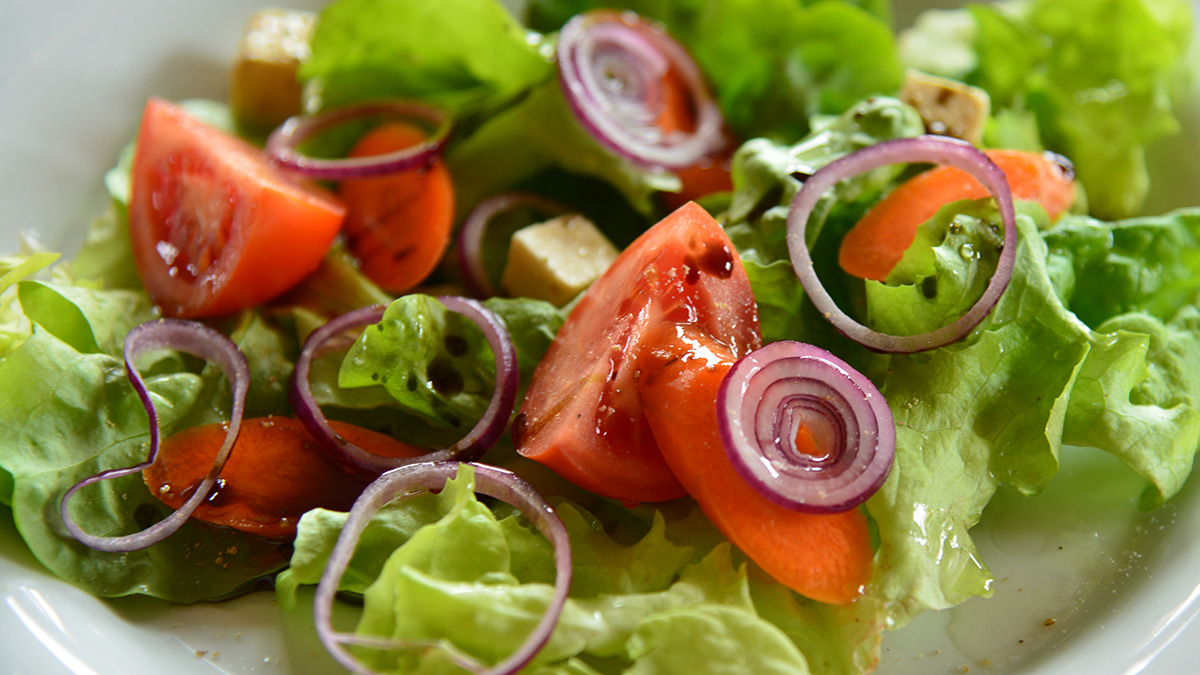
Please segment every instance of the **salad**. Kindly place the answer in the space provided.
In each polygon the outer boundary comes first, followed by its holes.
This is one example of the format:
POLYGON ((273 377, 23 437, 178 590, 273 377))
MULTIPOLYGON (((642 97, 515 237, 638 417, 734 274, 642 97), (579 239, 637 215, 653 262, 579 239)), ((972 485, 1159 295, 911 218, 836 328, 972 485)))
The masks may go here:
MULTIPOLYGON (((984 145, 1040 150, 1049 146, 1072 159, 1078 188, 1065 215, 1018 203, 1019 245, 1011 283, 977 333, 930 353, 882 356, 852 345, 813 312, 787 258, 788 209, 799 186, 838 155, 923 133, 927 122, 894 97, 903 76, 900 53, 886 28, 887 7, 828 3, 796 9, 795 25, 778 18, 733 37, 722 17, 632 7, 660 19, 693 53, 712 82, 731 136, 738 139, 731 191, 701 196, 705 210, 719 216, 754 292, 763 343, 799 340, 827 347, 873 379, 887 397, 896 422, 897 462, 883 488, 861 508, 873 555, 869 584, 847 604, 817 602, 779 585, 729 545, 689 500, 600 499, 515 454, 508 435, 482 461, 512 467, 552 499, 571 536, 576 561, 572 594, 555 637, 534 663, 548 672, 670 671, 737 659, 753 643, 766 669, 856 672, 876 663, 879 631, 899 627, 923 610, 944 608, 992 591, 995 583, 967 533, 1001 483, 1031 494, 1047 488, 1058 467, 1060 444, 1093 445, 1114 455, 1149 482, 1141 504, 1151 509, 1180 490, 1195 450, 1193 291, 1195 276, 1189 254, 1195 215, 1189 211, 1135 218, 1145 194, 1144 145, 1173 127, 1169 101, 1179 82, 1189 23, 1187 6, 1121 4, 1142 47, 1136 69, 1103 75, 1104 90, 1080 87, 1094 78, 1040 50, 1041 30, 1090 53, 1123 40, 1072 34, 1051 1, 1001 11, 971 10, 977 31, 956 46, 978 56, 941 74, 984 86, 994 108, 984 145), (798 25, 814 33, 786 70, 746 58, 732 72, 723 51, 770 43, 798 25), (863 63, 821 49, 853 34, 863 63), (984 55, 1016 36, 1028 50, 1002 62, 984 55), (730 639, 698 654, 695 636, 716 631, 730 639), (571 623, 572 614, 599 617, 599 624, 571 623), (1032 68, 1044 77, 1014 77, 1032 68)), ((297 589, 318 580, 343 517, 329 510, 305 513, 294 544, 193 521, 149 549, 110 554, 89 550, 65 536, 52 514, 62 492, 87 476, 145 458, 146 421, 116 359, 128 332, 158 315, 133 267, 125 226, 130 206, 130 154, 105 179, 115 202, 95 223, 80 254, 35 279, 51 255, 21 252, 6 263, 4 390, 12 393, 0 486, 29 548, 59 575, 101 596, 138 592, 183 603, 225 598, 270 575, 282 604, 294 603, 297 589), (35 384, 52 383, 50 399, 35 384)), ((446 11, 509 27, 492 35, 502 45, 479 82, 454 76, 459 53, 449 53, 444 82, 424 63, 406 94, 453 112, 460 129, 443 156, 460 203, 473 206, 503 188, 541 189, 585 212, 622 248, 669 211, 660 201, 680 187, 678 173, 632 166, 577 129, 531 147, 548 124, 549 42, 566 20, 588 7, 532 3, 528 33, 514 29, 491 3, 445 3, 446 11)), ((345 578, 346 590, 361 593, 388 563, 375 595, 404 584, 422 585, 406 601, 437 610, 422 616, 412 607, 387 609, 366 590, 366 613, 382 632, 430 631, 487 661, 514 651, 528 629, 528 612, 480 638, 440 634, 429 626, 489 621, 508 603, 545 603, 552 553, 509 508, 475 500, 464 475, 440 493, 390 507, 373 546, 345 578), (487 533, 437 535, 469 523, 471 515, 495 524, 487 533), (483 561, 477 540, 489 537, 510 553, 483 561), (444 609, 471 589, 481 594, 457 615, 444 609), (439 578, 429 561, 450 561, 439 578)), ((481 335, 422 295, 407 295, 390 305, 385 321, 401 333, 359 343, 348 360, 318 355, 310 372, 313 399, 329 414, 426 448, 447 447, 488 405, 492 362, 481 335), (454 355, 457 384, 429 376, 454 355), (417 354, 404 330, 434 335, 417 354), (353 387, 387 377, 397 387, 353 387)), ((986 224, 1001 222, 990 202, 973 202, 932 217, 917 234, 926 256, 905 254, 891 283, 844 286, 840 300, 867 303, 870 325, 887 333, 921 333, 968 308, 999 266, 986 224), (915 310, 932 296, 950 301, 931 317, 915 310)), ((391 298, 338 248, 317 273, 288 285, 286 299, 234 314, 220 297, 208 324, 230 335, 249 359, 247 418, 295 413, 285 384, 304 339, 335 313, 391 298)), ((385 63, 410 63, 387 49, 438 49, 408 41, 372 40, 387 24, 345 0, 330 6, 319 22, 306 68, 328 108, 379 97, 377 66, 368 50, 339 48, 338 39, 380 47, 385 63)), ((166 434, 226 419, 231 403, 220 372, 174 353, 141 362, 166 434)), ((511 335, 524 384, 569 314, 549 303, 515 299, 489 302, 511 335)), ((135 478, 74 513, 84 531, 117 533, 140 530, 170 511, 135 478)), ((898 168, 845 181, 818 208, 824 223, 814 253, 857 223, 881 194, 902 181, 898 168)), ((227 107, 190 101, 188 116, 233 129, 227 107)), ((906 44, 950 43, 929 21, 906 44)), ((156 295, 156 305, 174 315, 198 310, 156 295)), ((729 2, 719 8, 745 18, 767 14, 729 2)), ((432 670, 445 664, 436 652, 412 663, 432 670)), ((458 22, 477 39, 488 26, 458 22)), ((411 21, 412 3, 388 5, 411 21)), ((442 268, 432 278, 453 283, 455 272, 442 268)), ((1096 63, 1127 65, 1120 52, 1096 63)))

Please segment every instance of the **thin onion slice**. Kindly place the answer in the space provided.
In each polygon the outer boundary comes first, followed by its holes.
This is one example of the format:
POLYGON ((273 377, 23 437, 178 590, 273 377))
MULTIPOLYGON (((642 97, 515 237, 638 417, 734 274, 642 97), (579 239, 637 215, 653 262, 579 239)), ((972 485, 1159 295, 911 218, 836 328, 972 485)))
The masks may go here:
POLYGON ((174 319, 163 319, 138 325, 128 333, 124 342, 124 362, 127 375, 149 417, 150 446, 147 461, 131 467, 107 470, 87 478, 68 489, 60 501, 60 513, 67 531, 80 542, 94 549, 109 552, 126 552, 144 549, 165 539, 177 531, 192 514, 209 496, 231 452, 239 434, 249 382, 249 368, 245 357, 235 344, 222 334, 199 323, 174 319), (173 349, 197 356, 217 365, 231 385, 233 403, 223 442, 208 472, 181 507, 159 522, 137 533, 123 536, 99 536, 85 532, 70 515, 69 502, 80 489, 103 480, 125 476, 140 472, 154 463, 160 444, 160 432, 157 413, 150 394, 135 366, 136 359, 143 353, 163 349, 173 349))
POLYGON ((340 463, 365 473, 378 474, 405 464, 443 460, 474 461, 490 449, 504 432, 515 405, 518 388, 518 372, 515 348, 501 319, 477 301, 457 296, 439 296, 439 300, 450 310, 463 315, 478 325, 483 332, 494 355, 496 372, 496 389, 482 417, 466 435, 452 446, 415 458, 391 458, 377 455, 357 446, 339 435, 333 430, 313 396, 309 379, 312 360, 328 349, 329 341, 349 330, 380 322, 386 307, 372 306, 346 313, 330 321, 309 335, 302 348, 294 368, 289 397, 297 417, 316 441, 340 463))
POLYGON ((721 151, 726 144, 723 117, 698 67, 686 50, 659 26, 630 12, 596 10, 575 16, 561 30, 557 46, 558 73, 564 94, 571 109, 586 129, 600 142, 619 155, 644 166, 676 169, 691 166, 721 151), (677 76, 685 88, 689 107, 695 114, 695 128, 691 131, 678 130, 664 133, 657 123, 664 105, 664 79, 671 75, 677 76))
POLYGON ((788 508, 811 513, 834 513, 852 509, 875 493, 886 479, 894 459, 896 437, 893 416, 885 399, 869 379, 825 349, 799 342, 779 340, 739 358, 720 385, 717 401, 719 428, 728 455, 737 472, 769 500, 788 508), (796 438, 803 433, 815 440, 815 447, 801 447, 796 438))
POLYGON ((451 133, 453 120, 447 113, 425 105, 402 101, 359 104, 335 109, 313 116, 291 117, 269 135, 265 148, 272 161, 304 176, 320 180, 343 180, 373 177, 428 166, 437 160, 451 133), (302 154, 297 148, 301 143, 319 131, 348 121, 382 115, 420 121, 435 129, 422 143, 389 153, 353 158, 326 159, 302 154))
POLYGON ((910 353, 932 349, 954 342, 971 332, 994 308, 1010 281, 1015 262, 1017 235, 1012 194, 1004 172, 981 151, 966 142, 947 137, 929 135, 885 141, 854 152, 823 167, 806 180, 792 202, 787 221, 787 240, 791 261, 802 286, 817 309, 842 333, 851 339, 875 351, 897 353, 910 353), (822 285, 815 270, 806 241, 807 222, 820 197, 841 180, 884 166, 897 163, 925 163, 948 164, 970 173, 992 194, 1004 225, 1003 245, 996 269, 983 294, 967 312, 951 323, 931 332, 909 336, 897 336, 878 332, 855 321, 839 308, 822 285))
POLYGON ((473 209, 464 220, 459 232, 456 249, 456 260, 465 285, 473 297, 484 298, 496 295, 496 290, 490 280, 484 267, 482 258, 483 240, 487 227, 498 215, 520 207, 528 207, 549 215, 560 215, 568 210, 565 206, 535 194, 523 192, 505 192, 486 199, 473 209))
MULTIPOLYGON (((355 644, 377 648, 399 648, 430 645, 427 641, 409 643, 339 632, 333 628, 331 618, 334 598, 359 539, 373 514, 394 499, 442 489, 447 481, 458 474, 460 463, 442 461, 411 464, 386 472, 368 486, 354 504, 332 551, 317 588, 314 603, 314 613, 317 632, 327 649, 346 668, 361 675, 377 675, 376 671, 362 665, 344 648, 343 644, 355 644)), ((567 531, 551 506, 527 483, 509 471, 488 465, 470 464, 474 471, 477 492, 502 500, 518 508, 553 545, 556 576, 553 595, 544 615, 521 647, 502 662, 490 668, 452 652, 460 665, 473 672, 485 675, 511 675, 527 665, 549 640, 567 599, 572 577, 572 558, 567 531)))

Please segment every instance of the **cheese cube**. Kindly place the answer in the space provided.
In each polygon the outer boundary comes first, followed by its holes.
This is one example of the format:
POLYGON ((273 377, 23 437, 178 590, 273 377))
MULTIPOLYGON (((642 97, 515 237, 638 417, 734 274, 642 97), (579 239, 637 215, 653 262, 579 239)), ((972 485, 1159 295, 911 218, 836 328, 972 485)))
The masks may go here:
POLYGON ((297 79, 298 66, 310 55, 309 39, 317 16, 311 12, 270 8, 255 13, 247 22, 231 74, 229 99, 232 110, 239 123, 256 130, 270 130, 301 111, 302 89, 297 79))
POLYGON ((518 230, 512 237, 507 260, 501 279, 501 288, 511 296, 542 299, 560 307, 568 303, 601 275, 618 255, 618 251, 588 219, 576 214, 563 216, 518 230))
POLYGON ((902 101, 916 108, 925 122, 926 130, 930 133, 955 137, 977 145, 981 142, 990 108, 990 98, 984 90, 953 80, 932 75, 909 69, 899 95, 902 101))

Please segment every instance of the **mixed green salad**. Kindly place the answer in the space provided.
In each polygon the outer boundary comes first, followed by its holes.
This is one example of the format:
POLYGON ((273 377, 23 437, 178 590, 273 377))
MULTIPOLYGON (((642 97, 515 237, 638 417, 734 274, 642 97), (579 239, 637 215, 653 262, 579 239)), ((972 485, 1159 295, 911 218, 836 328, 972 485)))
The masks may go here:
MULTIPOLYGON (((886 0, 726 0, 662 2, 604 2, 654 20, 691 53, 711 88, 730 139, 729 188, 695 195, 735 246, 754 294, 763 344, 793 339, 825 348, 870 378, 887 400, 896 428, 895 462, 885 483, 862 506, 874 555, 869 580, 847 604, 819 603, 779 583, 730 543, 688 497, 638 504, 593 494, 516 451, 520 440, 507 433, 479 461, 515 471, 551 502, 570 536, 574 564, 571 591, 553 635, 525 672, 547 675, 618 673, 859 673, 878 666, 882 632, 899 629, 919 614, 994 593, 996 581, 970 532, 1002 484, 1035 496, 1056 477, 1064 445, 1110 453, 1146 482, 1139 507, 1154 510, 1182 490, 1200 440, 1200 208, 1146 215, 1148 145, 1180 131, 1174 108, 1187 88, 1193 19, 1189 3, 1172 0, 1027 0, 927 14, 898 38, 886 0), (796 276, 787 250, 787 212, 806 178, 841 157, 878 143, 927 134, 928 120, 898 97, 909 67, 978 88, 991 100, 980 147, 1061 154, 1073 167, 1073 202, 1064 214, 1018 198, 1016 258, 1008 288, 981 324, 958 342, 912 354, 878 353, 846 339, 814 308, 796 276)), ((142 594, 176 603, 219 601, 270 586, 285 609, 309 612, 298 590, 319 581, 346 517, 346 507, 307 509, 284 540, 194 519, 153 547, 116 554, 95 550, 68 536, 58 511, 63 492, 91 475, 145 461, 150 437, 146 413, 124 370, 123 343, 133 327, 173 313, 163 292, 147 288, 129 228, 139 135, 102 179, 112 197, 70 260, 46 251, 16 251, 0 261, 0 496, 33 554, 54 574, 100 597, 142 594)), ((455 127, 437 163, 453 182, 454 225, 487 198, 510 191, 532 192, 587 216, 619 250, 671 213, 683 171, 640 164, 614 152, 578 121, 564 98, 553 49, 564 23, 601 5, 590 0, 531 0, 517 17, 495 0, 335 0, 318 14, 298 72, 308 113, 393 98, 417 102, 447 113, 455 127)), ((227 310, 221 295, 201 321, 229 337, 248 358, 247 418, 296 415, 288 384, 306 338, 334 316, 385 303, 383 319, 360 339, 317 355, 308 374, 313 397, 328 417, 424 448, 447 448, 485 414, 494 390, 493 355, 482 330, 433 299, 466 292, 451 250, 417 287, 396 293, 370 277, 345 236, 320 252, 317 269, 252 307, 227 310)), ((339 589, 362 603, 360 633, 428 641, 428 648, 362 654, 378 672, 457 673, 453 652, 495 664, 519 647, 551 601, 554 549, 514 507, 476 495, 469 470, 440 490, 387 505, 368 524, 339 589)), ((1000 214, 992 199, 956 200, 927 220, 885 281, 864 281, 838 269, 839 243, 880 199, 918 171, 899 165, 845 180, 821 200, 808 242, 829 293, 874 330, 904 335, 934 330, 972 306, 996 268, 1000 214)), ((221 369, 169 349, 138 361, 164 436, 228 420, 232 397, 221 369)), ((89 532, 117 535, 144 529, 172 510, 134 474, 91 487, 71 504, 73 519, 89 532)), ((521 397, 573 308, 530 297, 491 297, 481 303, 501 319, 515 347, 521 397)), ((178 104, 192 118, 261 146, 266 134, 223 101, 189 100, 178 104)), ((482 245, 484 268, 498 280, 516 224, 496 223, 482 245)), ((353 143, 333 133, 308 150, 342 156, 353 143)))

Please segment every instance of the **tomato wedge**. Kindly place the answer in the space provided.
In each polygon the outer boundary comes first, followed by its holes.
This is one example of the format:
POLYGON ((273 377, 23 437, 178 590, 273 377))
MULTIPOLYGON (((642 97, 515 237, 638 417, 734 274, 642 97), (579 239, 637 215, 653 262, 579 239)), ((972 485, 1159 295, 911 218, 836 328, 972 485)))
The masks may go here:
POLYGON ((577 303, 536 370, 512 431, 519 453, 546 465, 581 488, 626 502, 662 501, 687 494, 662 457, 642 410, 636 384, 639 374, 635 366, 640 352, 655 346, 646 342, 647 335, 662 322, 693 324, 740 356, 761 345, 757 310, 750 284, 735 250, 719 224, 699 206, 690 202, 651 228, 625 250, 577 303))
POLYGON ((345 209, 327 192, 298 180, 271 165, 260 150, 242 140, 201 123, 173 104, 153 96, 146 102, 136 144, 129 209, 129 223, 133 255, 146 290, 167 316, 184 318, 222 315, 261 304, 293 286, 316 268, 340 229, 345 209))
MULTIPOLYGON (((914 177, 897 187, 867 213, 844 237, 839 254, 839 262, 844 271, 860 278, 884 281, 913 241, 918 227, 935 215, 940 208, 955 201, 988 197, 990 193, 968 173, 952 166, 939 166, 914 177)), ((1075 197, 1073 177, 1060 165, 1044 153, 1013 150, 989 150, 985 153, 1004 171, 1015 199, 1037 202, 1044 208, 1051 220, 1055 220, 1072 205, 1075 197)))
MULTIPOLYGON (((329 458, 297 419, 280 416, 244 420, 236 443, 222 471, 216 490, 193 514, 198 519, 271 538, 288 539, 295 536, 297 522, 303 513, 318 507, 347 511, 371 478, 347 472, 329 458)), ((208 471, 225 437, 225 425, 211 424, 186 429, 164 439, 154 463, 143 471, 143 481, 158 499, 174 509, 181 506, 208 471)), ((387 457, 416 457, 427 451, 372 431, 349 424, 333 421, 329 422, 336 432, 360 447, 387 457)))
MULTIPOLYGON (((383 289, 398 294, 414 288, 432 273, 449 245, 454 217, 454 190, 448 171, 441 163, 427 167, 399 172, 375 178, 343 181, 338 191, 347 206, 345 237, 350 251, 360 260, 363 273, 383 289)), ((375 128, 356 143, 349 156, 356 157, 383 154, 416 145, 425 140, 426 134, 412 124, 393 122, 375 128)))

